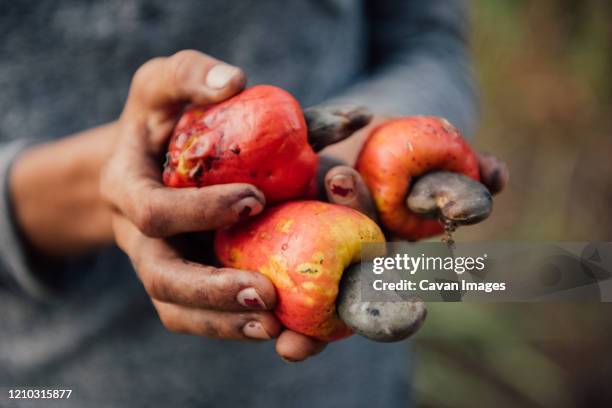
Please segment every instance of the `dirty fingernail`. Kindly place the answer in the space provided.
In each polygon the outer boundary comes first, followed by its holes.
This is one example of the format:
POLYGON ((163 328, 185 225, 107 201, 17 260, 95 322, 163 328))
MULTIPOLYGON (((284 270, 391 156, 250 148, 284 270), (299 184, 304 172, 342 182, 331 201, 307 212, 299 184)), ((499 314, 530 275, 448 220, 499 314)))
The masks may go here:
POLYGON ((243 306, 250 309, 264 309, 266 308, 265 304, 254 288, 246 288, 242 290, 237 294, 237 301, 243 306))
POLYGON ((226 87, 230 82, 240 71, 237 67, 225 64, 218 64, 211 69, 208 73, 206 77, 206 83, 208 87, 215 89, 220 89, 226 87))
POLYGON ((242 219, 246 218, 250 216, 255 215, 259 213, 263 210, 263 205, 260 201, 253 197, 246 197, 235 203, 232 207, 235 213, 242 219))
POLYGON ((345 175, 336 175, 331 178, 329 182, 329 187, 331 191, 335 196, 348 199, 354 197, 355 193, 355 182, 353 177, 345 175))
POLYGON ((266 331, 261 323, 256 321, 249 321, 242 329, 245 336, 255 339, 267 340, 272 338, 266 331))

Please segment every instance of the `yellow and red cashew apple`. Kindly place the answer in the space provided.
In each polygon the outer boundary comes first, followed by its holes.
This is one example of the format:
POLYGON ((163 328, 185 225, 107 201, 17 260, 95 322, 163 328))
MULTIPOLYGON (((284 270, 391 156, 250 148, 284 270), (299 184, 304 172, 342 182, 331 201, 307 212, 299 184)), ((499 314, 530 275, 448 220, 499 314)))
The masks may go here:
POLYGON ((340 280, 345 269, 350 265, 360 261, 361 245, 365 243, 384 242, 383 234, 375 222, 359 212, 346 207, 315 201, 302 201, 285 203, 267 210, 261 216, 227 229, 218 231, 215 240, 215 252, 224 266, 259 271, 268 277, 277 288, 278 304, 275 313, 283 324, 290 329, 324 341, 338 340, 352 334, 351 329, 337 316, 336 303, 340 280))

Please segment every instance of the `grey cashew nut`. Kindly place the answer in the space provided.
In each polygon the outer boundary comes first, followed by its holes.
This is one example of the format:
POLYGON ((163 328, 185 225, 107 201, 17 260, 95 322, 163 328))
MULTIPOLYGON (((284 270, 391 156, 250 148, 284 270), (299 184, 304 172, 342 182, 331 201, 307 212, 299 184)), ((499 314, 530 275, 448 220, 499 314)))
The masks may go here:
POLYGON ((345 270, 341 280, 339 293, 336 303, 339 316, 354 332, 369 339, 380 342, 394 342, 403 340, 419 330, 425 320, 427 313, 425 302, 415 297, 405 300, 400 298, 396 301, 381 302, 361 301, 361 282, 369 268, 362 268, 360 263, 352 265, 345 270))
POLYGON ((309 143, 315 151, 319 151, 328 145, 338 142, 348 137, 358 130, 369 124, 373 116, 371 112, 365 107, 350 105, 344 106, 317 106, 304 109, 303 113, 305 118, 308 130, 308 137, 309 143))
POLYGON ((447 224, 460 225, 468 225, 480 222, 488 217, 492 210, 492 199, 489 190, 482 184, 462 174, 442 171, 425 174, 414 183, 406 200, 407 207, 415 213, 432 218, 437 218, 447 224))

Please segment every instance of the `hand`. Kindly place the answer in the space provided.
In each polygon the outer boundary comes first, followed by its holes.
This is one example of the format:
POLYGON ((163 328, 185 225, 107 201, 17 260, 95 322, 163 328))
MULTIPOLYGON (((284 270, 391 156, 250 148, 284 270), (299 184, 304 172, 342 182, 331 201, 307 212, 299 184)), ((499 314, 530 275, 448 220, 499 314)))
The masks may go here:
POLYGON ((103 169, 101 180, 101 194, 114 209, 112 224, 116 242, 129 256, 165 327, 172 331, 226 339, 268 339, 278 336, 281 326, 270 310, 274 308, 276 302, 274 285, 264 276, 256 272, 213 267, 187 260, 183 255, 184 241, 177 234, 199 231, 209 231, 231 225, 244 217, 258 214, 265 207, 265 198, 257 188, 248 184, 229 184, 198 188, 170 189, 161 184, 161 163, 169 135, 182 108, 188 103, 205 104, 219 102, 239 92, 245 85, 245 76, 241 70, 194 51, 182 51, 168 58, 157 58, 146 63, 135 74, 124 110, 118 122, 118 138, 115 151, 103 169))
MULTIPOLYGON (((210 231, 238 222, 244 215, 251 216, 262 211, 265 204, 263 194, 253 186, 246 184, 229 184, 199 188, 169 189, 161 184, 160 163, 170 133, 175 123, 177 114, 188 103, 204 104, 218 102, 231 96, 243 88, 246 79, 241 71, 197 52, 186 51, 167 58, 152 60, 139 69, 134 78, 126 106, 118 124, 119 134, 116 150, 104 169, 101 184, 102 194, 114 208, 113 226, 116 242, 129 256, 165 327, 171 331, 227 339, 270 339, 278 336, 277 349, 282 358, 292 361, 302 360, 321 351, 324 345, 290 330, 281 331, 281 325, 270 311, 276 302, 274 286, 264 275, 254 272, 204 266, 213 259, 205 257, 202 248, 211 248, 210 242, 200 242, 193 254, 188 254, 197 236, 184 237, 190 231, 210 231), (220 78, 220 73, 230 74, 225 81, 220 78)), ((321 147, 336 141, 339 133, 345 137, 353 131, 351 126, 341 125, 337 132, 311 134, 311 144, 321 147)), ((200 234, 199 238, 205 241, 212 237, 200 234)), ((354 125, 353 118, 345 124, 354 125)))

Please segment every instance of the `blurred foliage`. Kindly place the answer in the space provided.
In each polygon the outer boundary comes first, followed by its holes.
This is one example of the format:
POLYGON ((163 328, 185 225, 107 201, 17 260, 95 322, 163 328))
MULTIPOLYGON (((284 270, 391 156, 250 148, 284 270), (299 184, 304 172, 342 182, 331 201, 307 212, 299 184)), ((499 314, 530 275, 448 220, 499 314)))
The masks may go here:
MULTIPOLYGON (((482 100, 482 125, 475 141, 479 149, 493 152, 506 160, 512 173, 510 187, 496 200, 493 216, 480 225, 457 231, 456 240, 526 241, 579 241, 612 240, 612 62, 612 2, 605 0, 477 0, 473 3, 473 31, 472 44, 482 100)), ((418 355, 415 384, 420 407, 612 407, 612 353, 606 347, 612 343, 612 308, 605 304, 559 304, 476 305, 472 304, 431 304, 425 328, 416 336, 418 355)))

